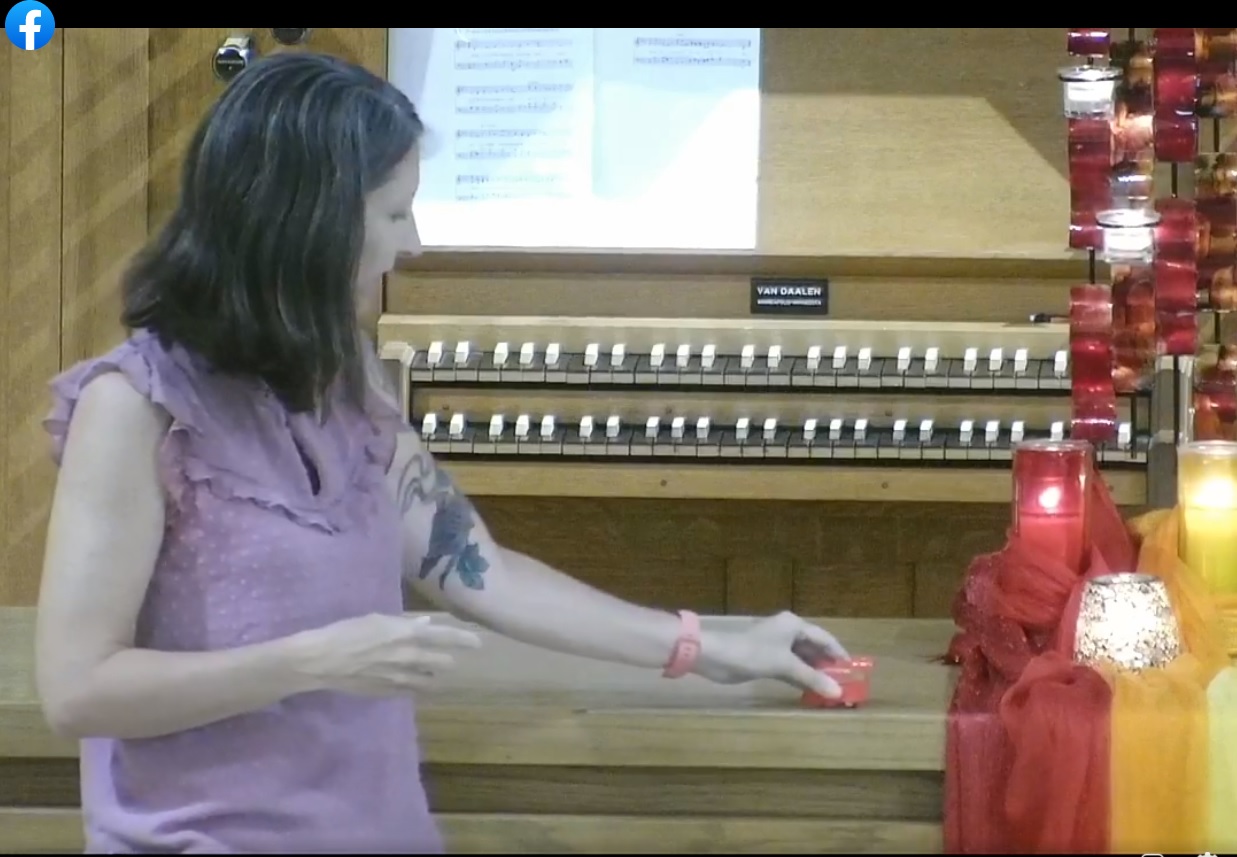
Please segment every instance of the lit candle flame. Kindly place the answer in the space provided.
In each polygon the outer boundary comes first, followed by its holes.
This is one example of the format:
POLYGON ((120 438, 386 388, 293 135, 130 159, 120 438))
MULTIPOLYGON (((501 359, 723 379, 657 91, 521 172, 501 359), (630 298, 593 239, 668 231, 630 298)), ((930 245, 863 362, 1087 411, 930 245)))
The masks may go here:
POLYGON ((1216 509, 1232 509, 1237 513, 1237 486, 1229 479, 1214 477, 1200 483, 1192 493, 1189 505, 1197 508, 1216 509))
POLYGON ((1058 510, 1063 496, 1063 490, 1058 486, 1050 486, 1043 489, 1039 495, 1039 504, 1042 509, 1047 512, 1054 512, 1058 510))

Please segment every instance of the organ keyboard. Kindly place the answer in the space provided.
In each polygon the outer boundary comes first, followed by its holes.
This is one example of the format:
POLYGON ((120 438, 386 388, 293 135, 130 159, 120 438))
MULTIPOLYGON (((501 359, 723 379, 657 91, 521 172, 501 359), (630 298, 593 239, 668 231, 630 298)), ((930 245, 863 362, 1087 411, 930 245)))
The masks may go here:
POLYGON ((658 387, 796 389, 800 388, 978 390, 1068 392, 1070 385, 1068 351, 1060 348, 1049 355, 1032 356, 1028 348, 966 348, 956 356, 943 355, 940 346, 925 347, 899 346, 894 354, 881 353, 868 346, 852 349, 846 345, 810 346, 801 353, 786 352, 780 345, 763 346, 758 358, 757 345, 743 345, 737 353, 729 353, 708 342, 694 351, 690 342, 676 346, 672 357, 667 357, 668 344, 656 343, 644 351, 629 350, 625 343, 589 343, 582 349, 565 348, 561 343, 523 342, 514 353, 512 343, 499 342, 487 349, 465 340, 452 344, 436 339, 420 351, 413 347, 408 366, 410 383, 444 385, 508 384, 601 387, 658 387))
MULTIPOLYGON (((574 478, 596 464, 630 469, 659 465, 676 475, 678 490, 696 497, 718 483, 705 477, 697 488, 681 480, 715 466, 749 466, 787 480, 813 467, 849 468, 853 487, 871 472, 874 498, 893 474, 924 473, 946 501, 960 489, 948 472, 997 475, 1007 470, 1014 444, 1026 439, 1067 437, 1070 415, 1069 331, 1061 324, 880 324, 807 320, 732 320, 420 317, 387 315, 380 324, 381 355, 398 379, 401 404, 431 451, 445 460, 494 469, 493 486, 506 466, 514 480, 523 464, 538 463, 538 487, 552 479, 556 462, 574 478)), ((1153 440, 1150 396, 1142 393, 1121 397, 1117 438, 1096 448, 1098 462, 1109 471, 1127 471, 1123 487, 1145 478, 1153 440)), ((807 487, 780 482, 789 494, 802 497, 807 487)), ((986 481, 985 497, 997 489, 986 481)), ((777 492, 773 482, 760 490, 777 492)))
MULTIPOLYGON (((1059 421, 1043 427, 1028 427, 1023 421, 963 420, 953 425, 937 425, 933 419, 914 420, 902 418, 876 423, 866 418, 822 417, 787 424, 774 417, 741 417, 731 422, 720 422, 703 415, 652 416, 631 420, 616 414, 587 414, 565 418, 553 415, 505 414, 475 417, 457 412, 448 418, 430 412, 414 420, 431 452, 444 458, 522 456, 569 458, 608 457, 635 460, 670 458, 692 460, 740 459, 746 462, 827 460, 851 463, 890 461, 905 465, 1008 463, 1013 445, 1023 440, 1065 438, 1066 423, 1059 421)), ((1151 435, 1135 432, 1132 423, 1121 423, 1116 441, 1096 448, 1101 464, 1136 467, 1145 463, 1151 435)))

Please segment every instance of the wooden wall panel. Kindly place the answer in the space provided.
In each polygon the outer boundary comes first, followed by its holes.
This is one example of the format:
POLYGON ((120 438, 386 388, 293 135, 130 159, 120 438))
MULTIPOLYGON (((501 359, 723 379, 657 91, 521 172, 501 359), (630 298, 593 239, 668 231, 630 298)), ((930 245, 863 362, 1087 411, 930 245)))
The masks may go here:
POLYGON ((1064 129, 1056 70, 1064 58, 1063 30, 1050 28, 765 28, 762 134, 760 250, 773 253, 810 254, 1063 257, 1067 208, 1064 129))
POLYGON ((582 260, 570 270, 557 269, 548 257, 505 254, 499 258, 445 258, 445 254, 429 254, 420 263, 409 263, 387 279, 387 311, 396 314, 511 316, 586 316, 716 318, 749 318, 750 276, 758 274, 824 276, 830 278, 830 316, 844 320, 957 321, 1024 323, 1032 313, 1067 313, 1069 286, 1086 276, 1081 264, 1026 262, 1004 267, 986 266, 968 261, 952 267, 915 262, 909 269, 888 267, 882 274, 876 260, 815 257, 791 258, 766 257, 738 260, 701 259, 695 272, 681 273, 653 269, 654 260, 611 257, 582 260))
POLYGON ((765 614, 791 608, 803 615, 838 615, 872 617, 945 617, 967 564, 975 554, 998 549, 1009 521, 1007 505, 969 505, 961 515, 957 505, 929 503, 809 503, 754 501, 691 501, 513 498, 477 498, 479 509, 497 538, 615 594, 655 606, 713 612, 765 614))
POLYGON ((149 60, 150 70, 147 119, 149 154, 148 184, 146 189, 149 232, 153 232, 161 226, 171 212, 178 194, 184 150, 205 111, 221 90, 222 84, 213 75, 209 64, 213 54, 230 32, 228 28, 151 28, 149 42, 149 60))
POLYGON ((118 282, 125 265, 145 240, 147 229, 146 189, 149 164, 147 121, 149 71, 149 31, 142 28, 64 29, 64 222, 62 242, 64 311, 61 353, 62 365, 67 366, 112 347, 122 338, 118 282))
POLYGON ((34 600, 42 557, 46 515, 54 475, 41 422, 47 411, 46 383, 60 366, 62 304, 60 242, 61 229, 62 77, 63 40, 55 38, 39 52, 0 51, 0 177, 0 280, 0 434, 5 442, 0 453, 0 604, 27 604, 34 600))

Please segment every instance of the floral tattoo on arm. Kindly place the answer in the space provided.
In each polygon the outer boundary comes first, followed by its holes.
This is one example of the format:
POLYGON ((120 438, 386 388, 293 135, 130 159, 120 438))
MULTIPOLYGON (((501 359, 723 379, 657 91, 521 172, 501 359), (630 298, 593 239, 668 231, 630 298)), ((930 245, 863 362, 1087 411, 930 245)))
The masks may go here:
POLYGON ((436 574, 440 589, 445 589, 448 580, 454 575, 468 589, 480 591, 485 589, 485 575, 490 566, 473 536, 477 520, 471 503, 458 490, 446 472, 436 466, 429 454, 423 451, 411 457, 404 465, 399 476, 397 498, 401 514, 405 516, 419 505, 431 504, 434 508, 427 552, 416 573, 420 581, 436 574))

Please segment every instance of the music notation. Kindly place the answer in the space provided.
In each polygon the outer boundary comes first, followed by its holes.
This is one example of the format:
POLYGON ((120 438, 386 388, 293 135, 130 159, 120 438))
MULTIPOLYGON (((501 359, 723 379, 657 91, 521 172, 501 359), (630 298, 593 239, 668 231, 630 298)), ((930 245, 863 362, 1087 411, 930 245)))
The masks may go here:
POLYGON ((391 30, 391 79, 412 97, 434 137, 448 144, 425 161, 417 208, 424 241, 430 246, 592 247, 698 249, 751 249, 755 242, 755 189, 759 134, 759 28, 425 28, 391 30))

